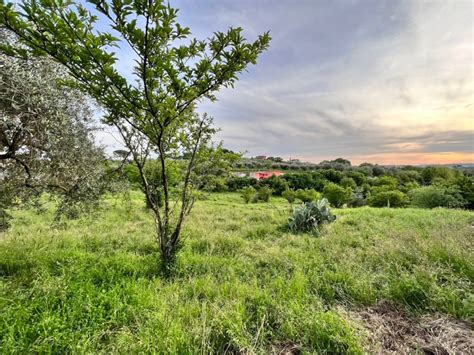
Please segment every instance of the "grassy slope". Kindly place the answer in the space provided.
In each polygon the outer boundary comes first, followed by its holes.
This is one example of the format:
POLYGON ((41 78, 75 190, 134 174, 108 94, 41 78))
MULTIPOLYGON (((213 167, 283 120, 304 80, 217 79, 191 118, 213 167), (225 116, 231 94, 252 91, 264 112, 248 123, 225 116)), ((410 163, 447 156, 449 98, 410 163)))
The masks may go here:
POLYGON ((157 249, 154 243, 152 220, 142 208, 141 197, 134 193, 131 208, 120 198, 110 199, 95 219, 87 218, 72 222, 66 230, 52 230, 49 226, 50 216, 40 216, 31 211, 18 211, 12 231, 0 235, 0 348, 4 352, 34 350, 40 352, 78 351, 129 352, 146 351, 187 353, 237 351, 264 352, 290 345, 298 346, 302 351, 361 353, 366 343, 366 335, 360 324, 347 315, 346 310, 358 310, 384 299, 400 305, 413 313, 441 313, 460 319, 472 319, 474 298, 472 292, 474 275, 473 254, 472 213, 461 211, 369 208, 337 210, 337 222, 328 227, 324 236, 317 238, 307 235, 292 235, 281 229, 287 219, 288 205, 282 200, 273 199, 271 203, 244 205, 236 194, 211 195, 209 199, 198 203, 184 232, 187 237, 181 254, 178 275, 168 282, 157 276, 157 249))

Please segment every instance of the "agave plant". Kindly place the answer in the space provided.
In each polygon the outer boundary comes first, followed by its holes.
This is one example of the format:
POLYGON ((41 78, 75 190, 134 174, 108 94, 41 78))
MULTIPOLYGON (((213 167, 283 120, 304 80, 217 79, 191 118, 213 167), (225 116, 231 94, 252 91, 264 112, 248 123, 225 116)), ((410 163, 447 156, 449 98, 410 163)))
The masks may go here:
POLYGON ((303 203, 302 205, 294 208, 293 213, 289 220, 289 228, 294 232, 319 232, 321 227, 325 223, 331 223, 337 218, 331 213, 328 200, 324 198, 317 201, 303 203))

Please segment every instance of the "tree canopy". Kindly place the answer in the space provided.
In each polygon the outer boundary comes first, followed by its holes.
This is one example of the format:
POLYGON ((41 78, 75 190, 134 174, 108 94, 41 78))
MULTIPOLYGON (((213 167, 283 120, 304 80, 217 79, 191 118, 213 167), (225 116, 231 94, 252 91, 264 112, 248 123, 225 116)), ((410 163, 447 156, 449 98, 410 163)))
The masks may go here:
POLYGON ((25 57, 38 56, 49 56, 63 65, 74 79, 69 84, 86 92, 99 102, 105 111, 104 122, 116 126, 140 173, 148 201, 155 215, 158 241, 164 266, 172 264, 179 246, 179 237, 185 217, 193 206, 192 181, 193 173, 213 134, 212 119, 206 115, 200 116, 195 113, 196 103, 205 98, 215 100, 217 91, 223 87, 232 87, 240 73, 250 64, 255 64, 258 57, 269 45, 270 37, 266 32, 250 43, 243 37, 242 28, 231 28, 225 32, 216 32, 206 40, 190 38, 191 31, 177 22, 178 11, 163 1, 137 0, 87 0, 86 5, 72 0, 23 0, 19 7, 0 1, 0 23, 16 33, 25 49, 2 44, 1 49, 6 54, 25 57), (143 170, 147 160, 153 154, 157 155, 161 166, 160 192, 163 196, 163 208, 153 202, 153 194, 143 170), (189 155, 178 195, 173 207, 170 202, 171 194, 166 171, 174 158, 189 155), (116 52, 116 48, 130 48, 136 62, 131 73, 136 81, 131 82, 116 69, 120 59, 116 52))
MULTIPOLYGON (((64 214, 71 216, 76 214, 78 207, 91 207, 97 200, 103 189, 100 181, 104 173, 104 156, 101 149, 95 146, 91 133, 92 128, 91 121, 92 111, 86 97, 78 91, 60 86, 58 80, 67 78, 66 73, 57 64, 46 58, 36 59, 24 59, 11 57, 0 54, 0 165, 1 169, 0 182, 0 208, 4 209, 19 201, 33 201, 45 191, 61 197, 57 218, 64 214)), ((0 43, 13 43, 14 38, 4 30, 0 32, 0 43)), ((6 214, 3 210, 3 226, 7 227, 6 214)))

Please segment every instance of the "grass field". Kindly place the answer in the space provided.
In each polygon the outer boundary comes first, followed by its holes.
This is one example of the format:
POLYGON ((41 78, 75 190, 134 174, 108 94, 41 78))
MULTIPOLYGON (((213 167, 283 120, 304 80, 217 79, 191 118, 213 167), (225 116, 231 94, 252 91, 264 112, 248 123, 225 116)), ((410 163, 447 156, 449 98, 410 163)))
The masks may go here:
POLYGON ((196 204, 184 231, 185 240, 175 277, 167 280, 160 277, 152 220, 143 207, 143 198, 134 191, 131 201, 118 197, 108 198, 95 216, 72 221, 63 229, 51 229, 52 213, 39 215, 30 210, 13 211, 15 218, 11 230, 0 235, 0 353, 44 353, 82 352, 127 353, 149 352, 164 353, 306 353, 355 353, 412 350, 443 346, 465 351, 472 345, 474 260, 473 213, 453 210, 383 209, 364 208, 335 210, 337 221, 328 226, 321 237, 289 234, 285 228, 290 206, 284 201, 274 198, 268 203, 244 205, 238 194, 214 194, 196 204), (423 333, 423 324, 431 327, 431 333, 423 333), (438 336, 432 334, 438 328, 438 336))

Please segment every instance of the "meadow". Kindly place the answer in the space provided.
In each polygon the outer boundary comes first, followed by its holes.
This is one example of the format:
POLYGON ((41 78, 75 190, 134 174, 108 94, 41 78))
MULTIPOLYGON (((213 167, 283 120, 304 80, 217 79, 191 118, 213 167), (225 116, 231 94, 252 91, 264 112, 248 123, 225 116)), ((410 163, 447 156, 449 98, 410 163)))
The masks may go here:
POLYGON ((40 215, 31 209, 14 210, 11 230, 0 234, 0 352, 5 353, 236 353, 360 353, 426 351, 473 351, 472 323, 474 319, 474 213, 462 210, 369 208, 335 209, 336 221, 326 227, 319 238, 309 234, 292 234, 286 228, 290 207, 285 199, 272 197, 269 203, 244 204, 238 193, 212 194, 197 202, 183 233, 184 240, 175 274, 167 279, 160 276, 153 224, 139 192, 109 196, 96 213, 69 222, 61 228, 52 228, 53 208, 40 215))

